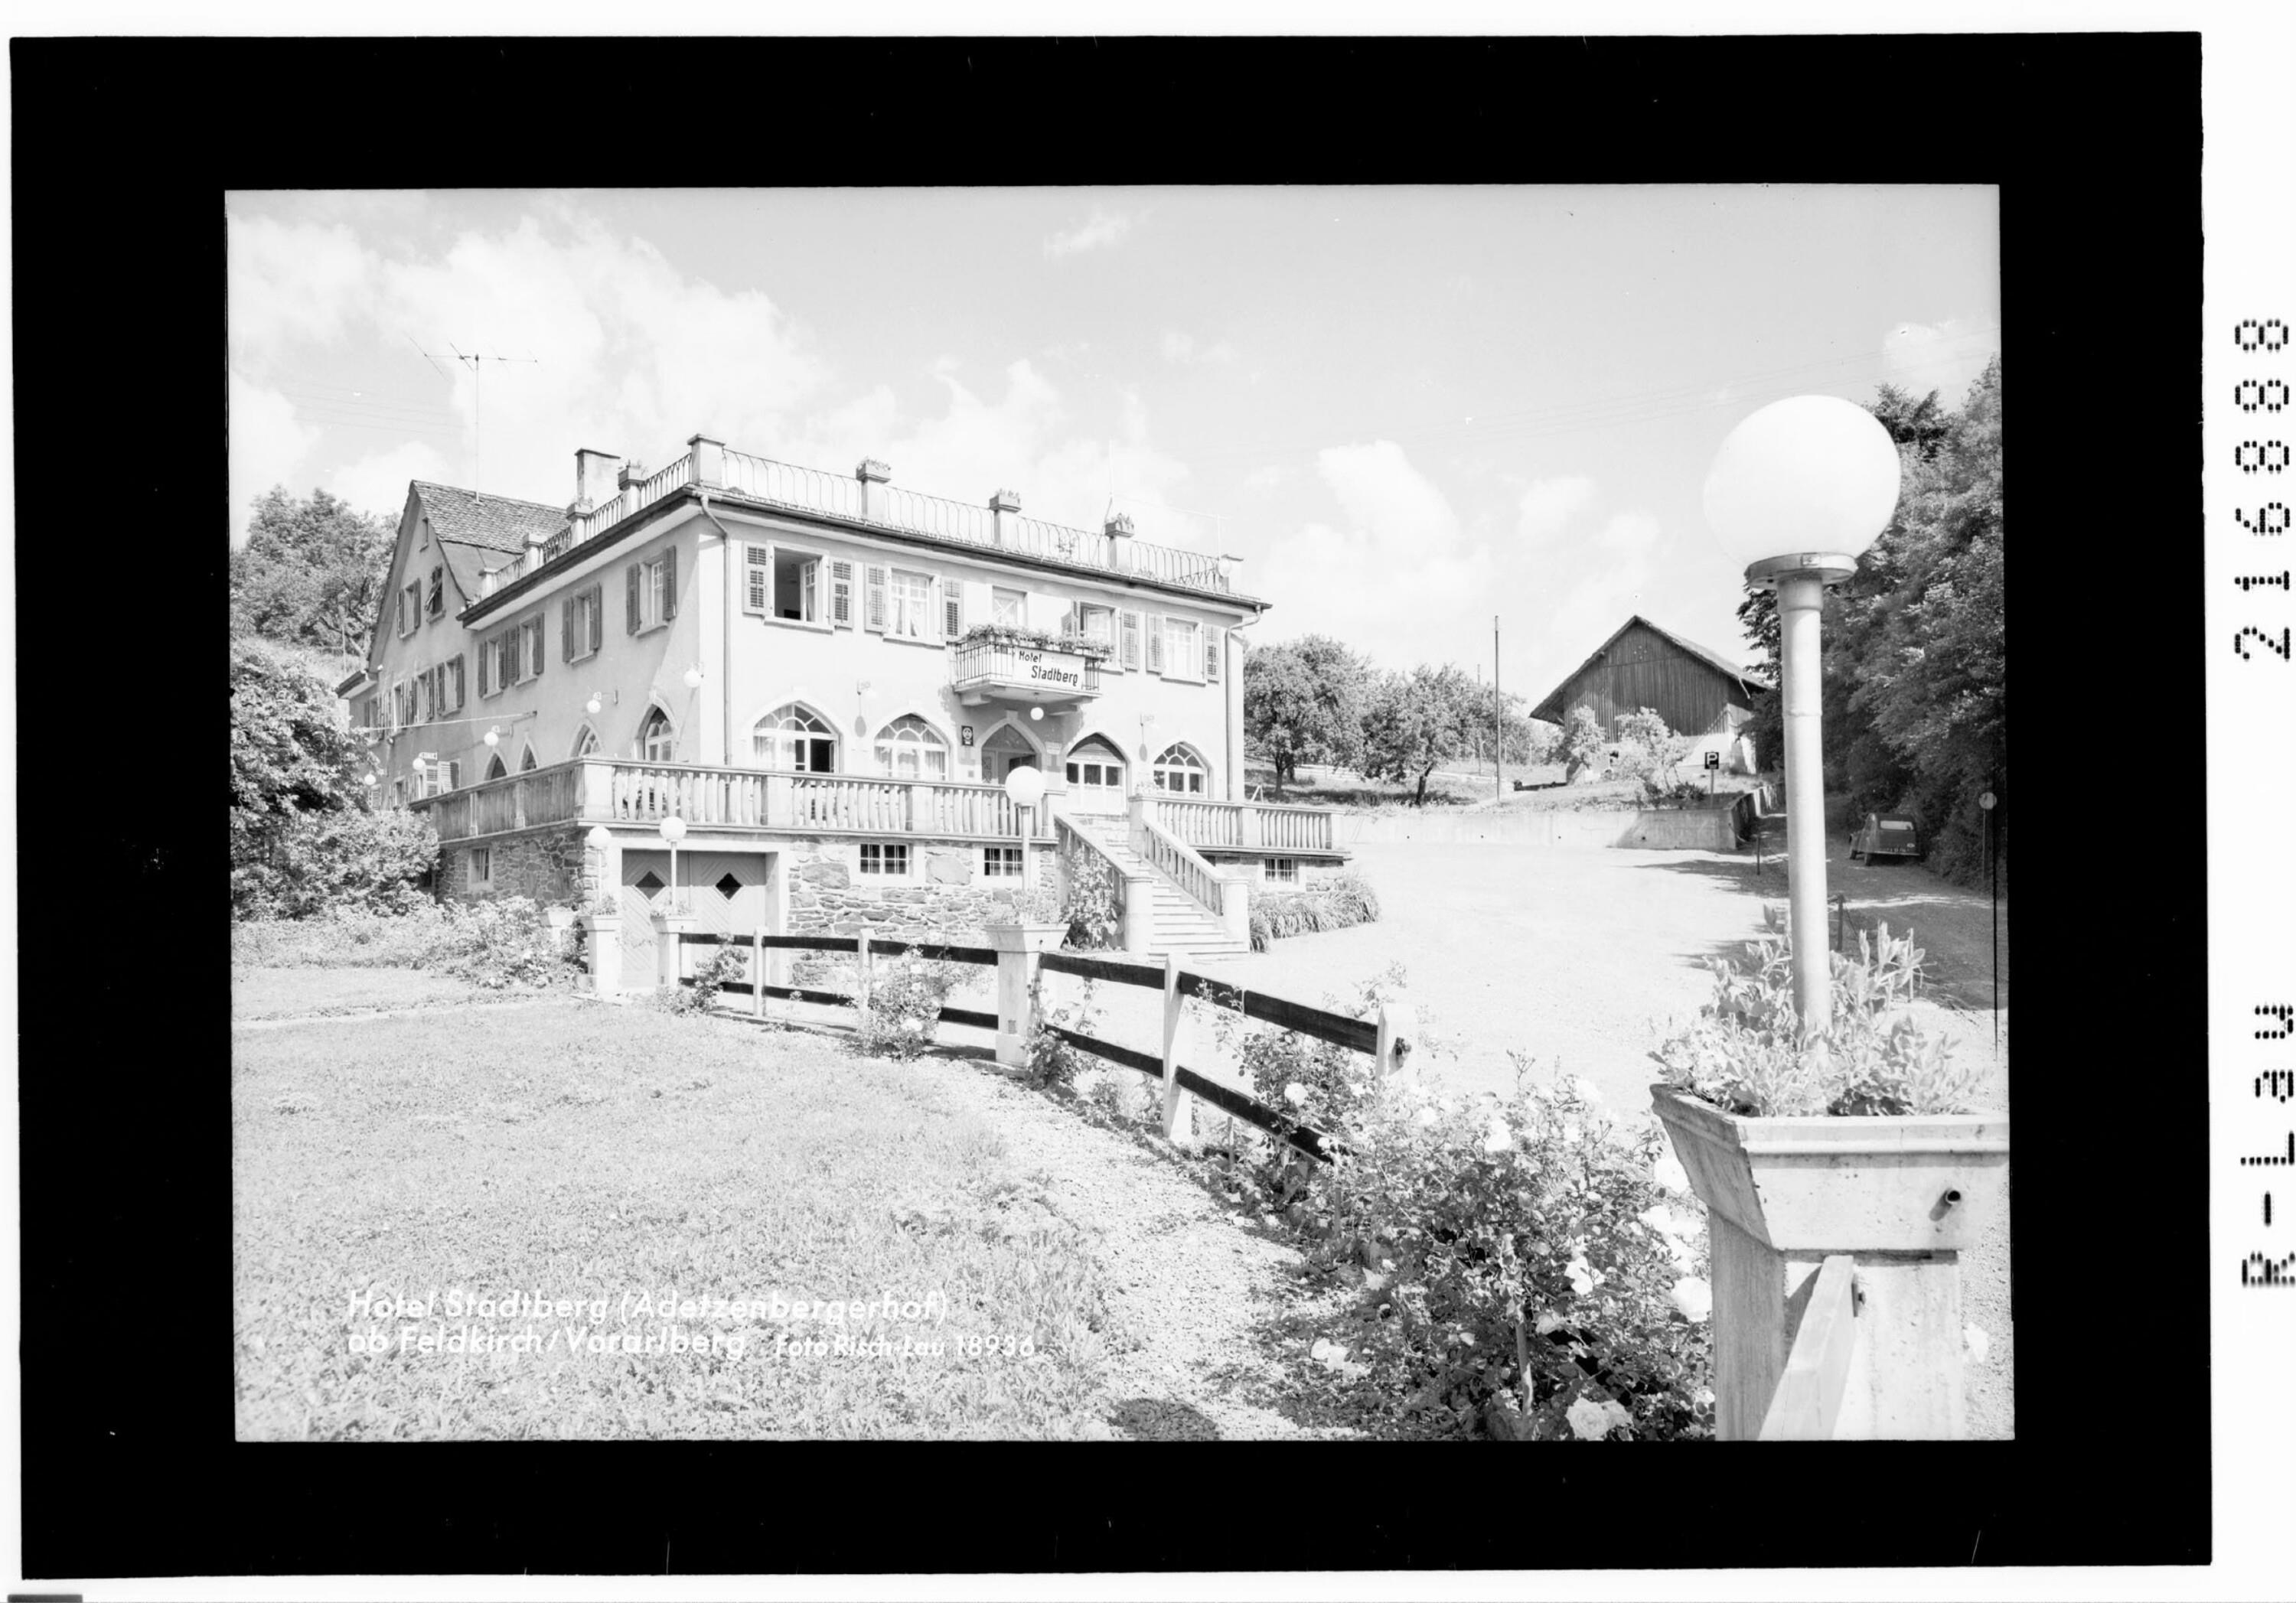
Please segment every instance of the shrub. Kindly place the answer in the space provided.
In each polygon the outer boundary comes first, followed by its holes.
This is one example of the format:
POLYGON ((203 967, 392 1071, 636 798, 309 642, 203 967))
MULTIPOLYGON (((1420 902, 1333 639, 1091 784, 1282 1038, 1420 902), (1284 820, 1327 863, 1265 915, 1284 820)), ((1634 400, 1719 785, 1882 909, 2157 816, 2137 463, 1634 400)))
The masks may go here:
POLYGON ((1071 845, 1062 851, 1065 890, 1058 920, 1068 926, 1065 945, 1078 950, 1111 950, 1122 945, 1123 923, 1122 890, 1113 864, 1098 851, 1071 845))
POLYGON ((1778 934, 1747 944, 1748 961, 1710 960, 1716 994, 1695 1021, 1653 1052, 1669 1084, 1731 1112, 1757 1117, 1966 1113, 1984 1072, 1978 1065, 1956 1068, 1948 1061, 1943 1040, 1931 1038, 1907 1015, 1889 1016, 1914 994, 1924 955, 1909 935, 1892 939, 1884 922, 1873 937, 1860 929, 1857 955, 1830 953, 1833 993, 1830 1029, 1816 1038, 1801 1028, 1793 999, 1790 939, 1778 934))
POLYGON ((261 855, 234 863, 231 879, 233 908, 243 916, 303 919, 335 908, 400 914, 430 903, 422 884, 437 863, 439 844, 428 819, 398 809, 373 812, 348 806, 336 810, 294 813, 276 821, 267 832, 261 855))
POLYGON ((458 910, 459 956, 444 965, 447 971, 480 986, 501 989, 514 985, 544 986, 573 981, 578 972, 536 904, 527 897, 514 896, 480 902, 458 910))
POLYGON ((1265 951, 1272 939, 1347 928, 1379 919, 1378 897, 1367 880, 1353 871, 1345 871, 1298 892, 1259 892, 1250 898, 1250 945, 1253 951, 1265 951))
POLYGON ((1043 924, 1064 922, 1063 902, 1060 893, 1052 887, 1039 883, 1022 890, 1015 889, 1006 893, 1003 901, 995 905, 998 915, 1014 921, 1043 924))
POLYGON ((912 952, 876 963, 871 982, 861 1000, 854 1045, 861 1053, 907 1059, 915 1058, 934 1042, 940 1010, 949 993, 967 977, 964 965, 928 961, 912 952))
POLYGON ((1496 1398, 1533 1413, 1538 1435, 1676 1439, 1712 1435, 1703 1223, 1692 1202, 1663 1193, 1657 1178, 1667 1140, 1653 1122, 1625 1129, 1612 1123, 1587 1082, 1534 1079, 1519 1055, 1514 1095, 1493 1109, 1439 1099, 1408 1076, 1372 1087, 1341 1111, 1333 1133, 1343 1144, 1333 1164, 1312 1174, 1312 1206, 1328 1215, 1328 1235, 1312 1251, 1325 1262, 1362 1262, 1377 1314, 1343 1332, 1362 1351, 1374 1385, 1428 1407, 1445 1406, 1465 1430, 1496 1398))
POLYGON ((400 913, 381 913, 357 908, 336 908, 318 916, 299 919, 246 919, 234 920, 232 928, 232 960, 234 965, 296 968, 442 968, 462 953, 461 909, 424 903, 400 913))
POLYGON ((716 947, 709 957, 695 969, 692 984, 671 987, 659 994, 657 1002, 665 1010, 682 1015, 707 1014, 718 1007, 722 996, 721 987, 728 982, 745 981, 749 974, 747 947, 726 943, 716 947))
POLYGON ((1041 1005, 1041 976, 1031 1001, 1031 1016, 1038 1020, 1027 1043, 1028 1062, 1024 1074, 1029 1083, 1047 1090, 1069 1090, 1078 1075, 1091 1068, 1097 1060, 1056 1035, 1055 1027, 1091 1035, 1097 1019, 1093 1008, 1094 985, 1085 980, 1076 1003, 1047 1012, 1041 1005))
POLYGON ((1646 707, 1620 719, 1620 748, 1614 773, 1617 777, 1636 781, 1650 799, 1664 796, 1676 782, 1676 771, 1690 742, 1669 731, 1661 716, 1646 707))
POLYGON ((1601 724, 1588 707, 1582 706, 1572 710, 1561 733, 1559 745, 1571 779, 1576 780, 1583 774, 1600 773, 1608 745, 1601 724))

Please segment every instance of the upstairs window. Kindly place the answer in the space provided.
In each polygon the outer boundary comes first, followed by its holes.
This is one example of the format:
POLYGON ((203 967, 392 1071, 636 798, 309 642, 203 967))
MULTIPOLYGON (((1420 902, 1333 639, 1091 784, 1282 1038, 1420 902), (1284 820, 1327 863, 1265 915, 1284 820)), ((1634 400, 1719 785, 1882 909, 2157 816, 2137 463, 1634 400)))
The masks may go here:
POLYGON ((599 748, 598 739, 594 729, 586 723, 578 731, 570 752, 570 760, 577 760, 595 755, 599 748))
POLYGON ((677 596, 676 547, 670 547, 652 560, 630 564, 626 570, 626 600, 627 632, 635 634, 647 632, 672 621, 676 617, 677 596))
POLYGON ((998 626, 1017 628, 1025 627, 1026 595, 1024 592, 998 586, 992 589, 992 622, 998 626))
POLYGON ((426 615, 434 619, 441 615, 443 609, 443 566, 434 566, 430 572, 429 582, 429 598, 426 615))
POLYGON ((417 581, 405 586, 399 593, 398 614, 398 632, 402 637, 411 634, 420 623, 422 595, 422 584, 417 581))
POLYGON ((894 637, 922 640, 939 638, 939 622, 933 617, 933 582, 930 575, 895 568, 890 571, 889 583, 887 634, 894 637))
POLYGON ((602 648, 603 621, 603 586, 594 585, 562 602, 562 658, 568 662, 581 660, 597 652, 602 648))
POLYGON ((485 780, 493 781, 507 777, 508 770, 500 754, 497 752, 489 758, 485 775, 485 780))
POLYGON ((882 772, 894 778, 915 781, 946 781, 948 769, 948 748, 945 738, 922 717, 906 714, 886 725, 876 737, 875 756, 882 772))
POLYGON ((675 740, 674 730, 668 715, 657 707, 650 711, 641 726, 637 740, 638 752, 641 758, 648 762, 667 763, 675 761, 675 740))
POLYGON ((1202 658, 1200 627, 1194 620, 1168 617, 1160 620, 1163 627, 1164 645, 1160 667, 1165 673, 1177 677, 1190 678, 1201 677, 1197 668, 1202 658))
POLYGON ((530 744, 524 750, 520 765, 520 773, 531 772, 538 765, 536 755, 530 744))
POLYGON ((546 658, 545 619, 537 616, 521 624, 518 634, 521 644, 520 656, 522 671, 518 677, 523 680, 538 677, 543 672, 546 658))
POLYGON ((778 771, 823 773, 835 772, 835 733, 822 718, 808 708, 791 703, 776 710, 759 721, 753 730, 753 756, 760 766, 778 771))

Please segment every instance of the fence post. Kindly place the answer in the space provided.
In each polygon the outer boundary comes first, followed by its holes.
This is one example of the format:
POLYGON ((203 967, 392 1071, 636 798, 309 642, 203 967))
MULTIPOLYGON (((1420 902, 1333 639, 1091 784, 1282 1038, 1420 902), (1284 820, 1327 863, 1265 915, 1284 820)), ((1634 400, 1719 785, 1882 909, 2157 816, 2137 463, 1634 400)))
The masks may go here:
POLYGON ((991 946, 997 953, 997 1021, 995 1054, 999 1064, 1017 1067, 1028 1065, 1029 1043, 1037 1029, 1036 991, 1040 954, 1054 947, 1066 928, 1058 922, 989 924, 986 931, 991 946))
POLYGON ((619 914, 594 912, 585 915, 589 972, 594 994, 603 1001, 618 1002, 620 998, 621 940, 621 920, 619 914))
POLYGON ((1415 1007, 1405 1001, 1382 1002, 1378 1014, 1375 1061, 1382 1078, 1412 1069, 1411 1056, 1416 1045, 1417 1024, 1415 1007))
POLYGON ((675 989, 684 972, 682 955, 683 936, 698 930, 700 920, 690 914, 668 911, 665 908, 654 913, 657 960, 657 986, 675 989))
POLYGON ((764 945, 767 930, 765 921, 761 919, 753 935, 752 994, 752 1012, 754 1018, 764 1018, 766 1012, 767 958, 764 945))
POLYGON ((1227 937, 1240 948, 1249 950, 1250 945, 1250 900, 1251 893, 1251 879, 1239 873, 1221 876, 1219 886, 1221 903, 1219 912, 1227 937))
POLYGON ((1124 880, 1122 917, 1124 949, 1128 955, 1141 956, 1148 953, 1153 945, 1154 879, 1147 875, 1136 877, 1126 875, 1124 880))
POLYGON ((860 927, 857 937, 857 1026, 865 1020, 869 1013, 873 966, 869 928, 865 924, 860 927))
POLYGON ((1163 1091, 1162 1124, 1165 1138, 1182 1146, 1193 1141, 1191 1105, 1177 1081, 1177 1049, 1183 1013, 1182 999, 1178 987, 1179 970, 1177 955, 1168 951, 1164 959, 1164 1000, 1162 1067, 1163 1091))

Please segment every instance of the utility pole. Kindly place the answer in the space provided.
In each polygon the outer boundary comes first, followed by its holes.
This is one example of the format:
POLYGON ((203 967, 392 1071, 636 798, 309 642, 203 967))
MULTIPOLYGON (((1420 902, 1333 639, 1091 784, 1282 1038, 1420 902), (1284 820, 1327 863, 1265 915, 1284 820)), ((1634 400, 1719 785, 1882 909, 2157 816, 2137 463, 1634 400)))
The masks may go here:
POLYGON ((1499 660, 1499 617, 1494 615, 1494 658, 1492 683, 1494 698, 1495 780, 1495 801, 1503 803, 1505 796, 1503 705, 1500 691, 1499 660))

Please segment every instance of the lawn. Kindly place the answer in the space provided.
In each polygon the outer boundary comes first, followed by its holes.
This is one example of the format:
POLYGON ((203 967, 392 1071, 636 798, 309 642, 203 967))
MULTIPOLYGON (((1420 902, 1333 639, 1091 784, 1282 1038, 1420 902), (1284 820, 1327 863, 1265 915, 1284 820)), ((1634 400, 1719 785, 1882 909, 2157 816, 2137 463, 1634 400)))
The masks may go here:
POLYGON ((1109 1322, 1093 1257, 1033 1174, 1016 1168, 998 1132, 914 1070, 857 1057, 819 1036, 548 998, 514 1010, 469 1008, 240 1032, 233 1064, 235 1422, 239 1439, 766 1437, 1060 1438, 1100 1434, 1093 1407, 1111 1360, 1109 1322))
POLYGON ((459 978, 430 970, 390 968, 235 968, 232 980, 232 1013, 234 1022, 276 1019, 496 1002, 529 994, 485 989, 459 978))

